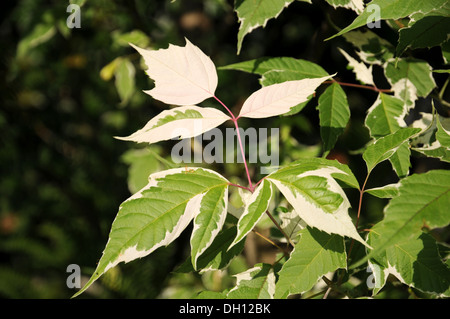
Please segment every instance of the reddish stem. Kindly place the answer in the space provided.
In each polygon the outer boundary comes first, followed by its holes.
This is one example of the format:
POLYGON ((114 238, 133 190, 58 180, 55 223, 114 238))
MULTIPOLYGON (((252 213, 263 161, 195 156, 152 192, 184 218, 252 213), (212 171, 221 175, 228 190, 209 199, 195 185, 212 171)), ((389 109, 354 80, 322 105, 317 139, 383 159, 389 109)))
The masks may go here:
POLYGON ((243 159, 247 177, 249 185, 249 189, 252 193, 254 189, 252 184, 246 159, 241 137, 239 127, 237 122, 238 118, 236 118, 229 108, 219 99, 215 96, 214 95, 214 99, 220 103, 228 112, 229 113, 234 124, 237 132, 236 132, 241 152, 243 159))
POLYGON ((358 84, 341 82, 334 80, 330 80, 328 81, 324 81, 324 83, 337 83, 342 86, 346 86, 359 88, 371 90, 377 92, 389 93, 393 91, 389 89, 380 89, 375 86, 370 86, 358 84))

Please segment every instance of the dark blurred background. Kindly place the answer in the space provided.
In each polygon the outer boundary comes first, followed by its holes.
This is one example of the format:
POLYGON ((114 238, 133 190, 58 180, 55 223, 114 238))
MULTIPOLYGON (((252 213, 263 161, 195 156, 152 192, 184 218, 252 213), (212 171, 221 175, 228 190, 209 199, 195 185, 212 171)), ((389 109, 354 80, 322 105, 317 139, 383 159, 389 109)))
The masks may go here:
MULTIPOLYGON (((347 25, 356 17, 352 11, 343 9, 334 10, 323 1, 313 1, 313 5, 296 1, 276 19, 270 21, 265 29, 260 28, 245 37, 240 56, 236 55, 238 23, 231 0, 151 1, 147 0, 121 1, 90 0, 73 2, 81 5, 81 28, 68 28, 65 21, 71 13, 66 11, 69 1, 20 0, 2 2, 0 35, 0 298, 69 298, 75 291, 66 286, 68 264, 79 264, 84 280, 91 275, 106 243, 111 224, 121 203, 144 183, 149 172, 170 167, 169 154, 164 143, 149 148, 117 140, 112 137, 129 135, 141 127, 152 117, 168 107, 142 92, 152 86, 137 55, 128 42, 151 48, 165 48, 169 43, 184 46, 184 36, 204 51, 219 66, 266 56, 287 56, 305 59, 319 64, 330 73, 338 72, 338 77, 342 82, 357 82, 336 48, 352 49, 341 37, 326 42, 322 41, 336 32, 327 21, 342 27, 347 25)), ((186 257, 186 241, 178 241, 166 248, 161 248, 148 258, 115 267, 80 298, 146 298, 188 296, 197 289, 214 289, 217 278, 168 276, 186 257)), ((282 164, 303 156, 319 156, 321 151, 316 98, 302 112, 292 117, 262 120, 258 122, 242 121, 242 126, 269 126, 282 128, 282 164)), ((331 155, 350 165, 358 179, 363 179, 366 173, 360 155, 351 155, 350 151, 359 149, 368 141, 368 135, 362 124, 365 112, 376 98, 376 92, 345 88, 354 119, 331 155)), ((234 71, 219 71, 219 85, 216 94, 236 112, 249 94, 260 87, 256 76, 234 71)), ((366 219, 373 222, 381 218, 384 201, 369 198, 364 202, 366 219)), ((369 187, 397 181, 388 164, 384 162, 386 174, 379 174, 371 179, 369 187)), ((242 164, 213 167, 228 177, 243 176, 242 164)), ((430 63, 438 58, 438 53, 428 49, 424 56, 430 63)), ((395 32, 388 32, 383 37, 395 41, 395 32)), ((357 203, 357 194, 349 192, 354 207, 357 203)), ((427 167, 440 167, 441 163, 432 160, 427 167)), ((422 163, 414 162, 415 168, 420 169, 422 163)), ((379 88, 387 84, 380 79, 379 88)), ((438 86, 444 80, 437 77, 438 86)))

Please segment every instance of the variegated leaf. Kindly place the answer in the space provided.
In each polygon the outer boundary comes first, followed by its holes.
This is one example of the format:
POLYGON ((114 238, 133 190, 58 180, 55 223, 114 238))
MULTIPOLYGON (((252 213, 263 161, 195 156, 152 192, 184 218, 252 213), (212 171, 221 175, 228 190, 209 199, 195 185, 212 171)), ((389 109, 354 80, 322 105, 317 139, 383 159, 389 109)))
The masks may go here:
POLYGON ((234 241, 230 246, 230 248, 240 241, 254 228, 268 208, 273 194, 273 187, 270 181, 264 180, 255 190, 248 200, 247 200, 243 214, 240 216, 237 227, 238 227, 238 232, 234 241))
POLYGON ((231 118, 219 110, 212 108, 204 108, 196 106, 182 106, 167 110, 162 112, 153 118, 141 129, 127 137, 116 137, 119 139, 128 141, 154 143, 175 138, 183 139, 197 136, 218 126, 231 118))
POLYGON ((150 175, 149 182, 145 187, 121 204, 119 211, 112 225, 107 245, 93 275, 86 284, 75 296, 81 293, 103 274, 121 262, 128 262, 148 255, 160 247, 168 245, 176 239, 191 222, 195 218, 199 216, 207 216, 211 220, 215 227, 210 228, 211 234, 207 237, 200 236, 201 240, 194 239, 197 254, 209 246, 220 229, 222 223, 223 205, 226 212, 226 196, 229 182, 220 175, 208 169, 194 168, 187 170, 183 168, 175 168, 150 175), (216 208, 215 203, 220 203, 220 210, 216 208))
POLYGON ((293 207, 296 212, 306 224, 331 234, 337 234, 341 236, 347 236, 367 245, 358 233, 348 213, 350 204, 342 188, 332 176, 334 174, 338 174, 347 175, 344 171, 332 166, 327 166, 310 163, 310 165, 289 165, 271 174, 266 178, 273 183, 279 189, 286 199, 293 207))

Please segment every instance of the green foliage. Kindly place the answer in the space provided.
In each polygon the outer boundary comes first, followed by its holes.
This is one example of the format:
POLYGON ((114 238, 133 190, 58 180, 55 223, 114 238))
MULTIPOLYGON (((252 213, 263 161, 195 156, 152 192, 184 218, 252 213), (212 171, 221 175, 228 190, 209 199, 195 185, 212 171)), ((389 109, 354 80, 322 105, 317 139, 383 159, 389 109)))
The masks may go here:
MULTIPOLYGON (((255 299, 260 298, 420 298, 450 298, 449 240, 450 206, 450 115, 448 99, 449 1, 374 0, 365 4, 363 0, 287 1, 198 1, 134 2, 108 5, 95 1, 69 1, 81 6, 81 29, 66 27, 66 3, 48 7, 43 2, 23 0, 11 5, 5 24, 4 83, 2 97, 6 97, 0 112, 2 178, 0 182, 0 296, 10 298, 98 297, 255 299), (243 149, 244 164, 202 163, 194 167, 172 161, 170 151, 177 139, 191 139, 194 154, 199 151, 198 136, 221 125, 233 127, 280 127, 279 145, 270 144, 280 152, 280 165, 267 175, 258 172, 258 165, 245 162, 253 150, 243 149), (83 288, 74 293, 66 284, 66 266, 75 263, 82 267, 83 288), (372 273, 373 285, 366 281, 372 273)), ((243 145, 239 135, 237 148, 243 145)))

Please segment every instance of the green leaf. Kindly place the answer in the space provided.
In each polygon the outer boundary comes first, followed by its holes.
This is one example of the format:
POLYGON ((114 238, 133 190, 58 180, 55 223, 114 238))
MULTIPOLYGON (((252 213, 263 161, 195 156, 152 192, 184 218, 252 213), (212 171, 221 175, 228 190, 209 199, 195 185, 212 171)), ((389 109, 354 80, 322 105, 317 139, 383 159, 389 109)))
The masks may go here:
POLYGON ((363 0, 326 0, 330 5, 334 7, 334 8, 341 7, 353 10, 359 14, 363 11, 364 7, 364 3, 363 0))
POLYGON ((411 148, 413 150, 429 157, 437 158, 442 161, 446 162, 450 162, 450 148, 441 146, 439 142, 438 141, 429 146, 411 148))
POLYGON ((411 168, 410 155, 411 157, 410 142, 406 141, 402 144, 401 144, 397 150, 389 159, 394 170, 399 177, 402 178, 408 175, 409 175, 409 169, 411 168))
POLYGON ((231 289, 227 295, 227 299, 273 299, 275 291, 275 276, 273 266, 269 264, 261 263, 252 268, 251 268, 246 271, 236 275, 237 281, 236 286, 232 289, 231 289))
POLYGON ((344 186, 348 186, 359 190, 359 184, 356 178, 348 166, 339 162, 336 160, 331 160, 323 158, 302 158, 291 163, 289 166, 300 165, 306 169, 313 170, 319 168, 333 167, 338 170, 332 172, 331 175, 333 178, 338 180, 344 183, 344 186))
POLYGON ((436 133, 436 138, 443 147, 445 147, 450 148, 450 132, 449 128, 450 124, 450 120, 448 118, 444 118, 440 116, 439 115, 436 119, 437 130, 436 133), (444 123, 445 125, 447 127, 444 127, 444 123))
POLYGON ((380 93, 377 99, 369 109, 365 120, 365 124, 368 128, 372 137, 377 138, 385 136, 395 132, 399 129, 406 126, 404 119, 406 114, 402 100, 387 94, 380 93))
POLYGON ((113 41, 116 46, 129 47, 129 43, 133 43, 135 45, 139 47, 148 47, 150 43, 150 40, 146 34, 140 30, 135 29, 129 32, 123 33, 122 33, 118 30, 113 31, 111 34, 113 41))
POLYGON ((394 184, 388 184, 384 186, 365 190, 365 192, 370 194, 379 198, 392 198, 398 195, 400 185, 401 184, 398 183, 394 184))
POLYGON ((115 137, 126 141, 133 141, 139 143, 145 142, 149 144, 176 138, 181 139, 195 137, 221 124, 231 118, 215 108, 192 106, 180 106, 168 110, 164 110, 156 116, 149 120, 143 128, 126 137, 115 137))
POLYGON ((119 64, 121 63, 122 57, 117 57, 119 58, 116 58, 112 61, 103 67, 100 72, 100 77, 105 81, 109 81, 114 75, 119 64))
POLYGON ((416 12, 409 16, 412 22, 418 21, 426 17, 433 16, 438 16, 449 17, 450 15, 450 2, 447 0, 442 6, 438 6, 429 11, 420 11, 416 12))
POLYGON ((226 299, 226 295, 224 292, 206 291, 202 291, 193 299, 226 299))
POLYGON ((329 39, 336 37, 363 26, 370 22, 374 22, 379 19, 381 20, 392 19, 396 20, 402 18, 407 17, 415 13, 420 12, 426 14, 445 5, 448 0, 430 0, 422 1, 400 0, 374 0, 367 4, 363 12, 348 26, 330 38, 329 39), (379 18, 376 14, 379 13, 379 18))
POLYGON ((17 50, 16 54, 18 58, 23 58, 27 54, 28 54, 30 50, 50 40, 56 33, 56 26, 52 23, 38 23, 29 34, 21 39, 18 43, 17 50))
MULTIPOLYGON (((200 271, 200 273, 213 270, 218 270, 226 268, 233 259, 241 253, 244 247, 245 241, 244 239, 230 248, 230 245, 236 237, 238 227, 234 226, 227 229, 221 230, 212 243, 199 257, 197 260, 197 267, 200 271)), ((177 272, 186 273, 196 271, 192 265, 192 258, 188 258, 177 270, 177 272)))
POLYGON ((438 73, 450 73, 450 69, 433 69, 433 72, 438 73))
POLYGON ((272 184, 268 180, 264 180, 255 190, 246 202, 244 212, 240 217, 237 225, 238 231, 236 238, 230 246, 230 248, 240 241, 254 228, 268 208, 273 194, 273 188, 272 184))
POLYGON ((308 227, 302 230, 300 240, 296 245, 289 258, 283 266, 279 273, 279 278, 276 284, 275 294, 275 298, 285 298, 292 294, 301 294, 311 289, 318 281, 324 275, 339 268, 346 268, 346 255, 343 238, 333 234, 329 234, 308 227))
POLYGON ((322 165, 320 163, 308 162, 301 164, 292 164, 284 167, 266 177, 269 180, 278 188, 286 199, 292 206, 297 214, 305 223, 311 227, 315 227, 328 233, 338 234, 342 236, 348 236, 366 244, 356 230, 351 219, 348 214, 350 204, 342 188, 335 180, 333 175, 345 176, 346 172, 340 170, 335 167, 322 165))
MULTIPOLYGON (((83 288, 73 296, 75 297, 86 290, 92 283, 108 270, 121 262, 128 262, 148 255, 158 248, 169 244, 177 238, 196 216, 201 214, 209 216, 213 213, 222 214, 222 210, 216 210, 210 195, 213 191, 217 196, 221 194, 225 197, 229 182, 218 174, 210 170, 198 168, 193 168, 188 171, 184 168, 178 168, 156 173, 149 176, 149 183, 140 191, 121 204, 119 211, 112 225, 107 245, 93 275, 83 288), (217 189, 222 191, 217 195, 217 189)), ((217 223, 215 228, 222 227, 217 223)), ((213 242, 209 238, 206 242, 213 242)), ((214 222, 218 220, 211 217, 214 222)))
MULTIPOLYGON (((438 250, 435 240, 429 235, 421 232, 418 236, 401 241, 388 248, 385 253, 371 262, 378 265, 383 274, 379 278, 375 277, 375 285, 380 288, 384 286, 388 275, 391 274, 396 277, 403 283, 422 291, 444 297, 450 296, 450 269, 443 262, 438 250)), ((376 242, 381 237, 373 231, 369 235, 369 242, 376 242)), ((379 290, 374 291, 376 294, 379 290)))
POLYGON ((442 58, 443 56, 444 64, 446 65, 450 64, 450 40, 447 40, 447 41, 441 44, 442 58))
MULTIPOLYGON (((244 37, 258 27, 265 27, 268 21, 273 18, 277 18, 282 11, 294 1, 292 0, 236 0, 234 6, 240 25, 238 33, 237 54, 240 53, 244 37)), ((300 0, 310 3, 310 0, 300 0)))
POLYGON ((420 129, 416 128, 403 128, 398 130, 394 133, 388 135, 377 140, 372 144, 367 147, 363 154, 363 158, 366 163, 368 172, 370 173, 376 165, 380 163, 385 160, 389 159, 398 149, 402 144, 420 131, 420 129))
POLYGON ((344 131, 350 118, 350 111, 346 95, 344 91, 338 83, 332 83, 320 96, 317 109, 319 110, 320 128, 321 137, 324 144, 324 152, 330 151, 334 146, 338 138, 344 131))
POLYGON ((317 78, 330 75, 320 66, 310 61, 288 57, 278 57, 274 58, 265 57, 257 59, 242 62, 220 67, 219 70, 237 70, 249 73, 261 75, 272 79, 262 79, 262 85, 265 86, 290 80, 299 80, 309 78, 317 78))
POLYGON ((421 48, 429 48, 440 45, 447 40, 447 36, 450 32, 450 18, 441 16, 427 16, 414 23, 410 23, 407 27, 399 30, 399 39, 396 51, 396 55, 400 55, 408 48, 414 49, 421 48))
POLYGON ((159 154, 159 148, 154 147, 151 152, 147 149, 132 149, 123 154, 121 158, 123 162, 129 165, 128 174, 128 187, 131 193, 136 193, 145 186, 148 182, 148 176, 151 174, 156 172, 162 168, 160 162, 153 152, 155 151, 159 154))
MULTIPOLYGON (((399 129, 406 126, 404 119, 406 112, 406 108, 403 102, 399 99, 383 93, 380 94, 375 102, 369 110, 365 122, 365 124, 369 129, 371 137, 377 138, 385 136, 395 132, 399 129)), ((409 141, 403 143, 389 159, 395 171, 400 178, 408 175, 410 166, 410 154, 409 141)))
POLYGON ((114 71, 115 71, 115 85, 121 99, 121 105, 127 104, 130 99, 135 91, 135 69, 133 64, 127 59, 123 58, 120 59, 118 64, 114 71))
POLYGON ((214 239, 222 228, 224 224, 227 213, 228 193, 228 187, 224 187, 223 185, 219 185, 206 192, 201 200, 200 207, 194 219, 194 226, 191 237, 191 251, 192 263, 195 269, 197 269, 197 260, 202 253, 210 246, 214 239))
MULTIPOLYGON (((450 171, 442 170, 433 170, 426 173, 408 176, 401 180, 398 195, 391 199, 384 212, 385 216, 383 220, 377 224, 371 229, 371 233, 377 234, 379 236, 371 239, 370 243, 374 249, 369 253, 368 258, 376 257, 381 254, 387 249, 398 243, 416 238, 421 234, 423 227, 431 228, 443 227, 449 224, 450 220, 450 184, 450 171)), ((365 259, 355 264, 353 267, 360 265, 365 259)))
POLYGON ((414 106, 415 100, 419 97, 426 97, 437 86, 432 75, 432 68, 428 63, 422 60, 414 59, 398 59, 398 61, 394 61, 388 62, 385 68, 385 75, 391 85, 395 95, 397 97, 404 101, 407 110, 414 106))

